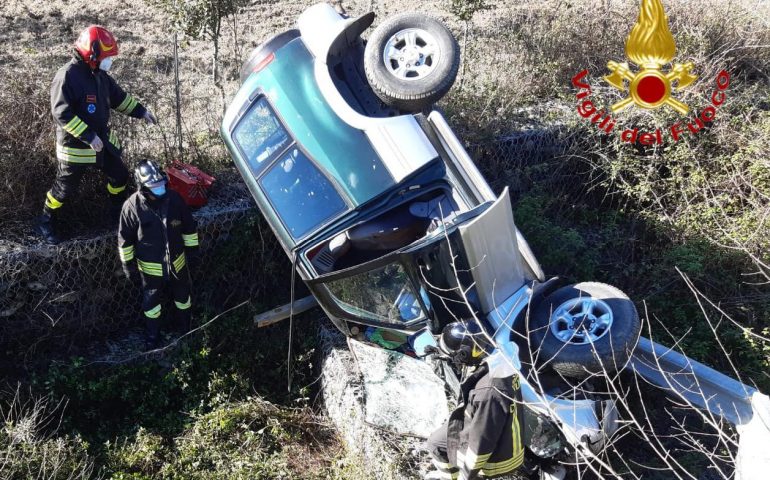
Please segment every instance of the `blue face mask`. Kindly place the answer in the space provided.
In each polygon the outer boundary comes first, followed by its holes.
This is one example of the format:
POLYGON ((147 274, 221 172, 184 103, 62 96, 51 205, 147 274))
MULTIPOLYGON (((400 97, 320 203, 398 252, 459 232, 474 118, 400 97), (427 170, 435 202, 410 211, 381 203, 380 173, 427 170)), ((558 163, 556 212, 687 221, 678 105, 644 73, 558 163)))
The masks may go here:
POLYGON ((166 191, 166 187, 165 185, 161 185, 156 187, 150 188, 150 191, 157 197, 161 197, 165 195, 166 191))

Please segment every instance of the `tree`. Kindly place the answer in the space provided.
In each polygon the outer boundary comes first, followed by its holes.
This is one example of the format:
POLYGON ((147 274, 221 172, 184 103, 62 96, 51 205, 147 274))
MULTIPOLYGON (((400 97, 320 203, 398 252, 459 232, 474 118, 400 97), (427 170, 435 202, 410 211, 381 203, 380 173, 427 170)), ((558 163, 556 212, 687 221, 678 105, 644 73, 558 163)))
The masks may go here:
POLYGON ((219 41, 223 22, 227 17, 236 14, 249 0, 148 0, 149 3, 164 10, 170 16, 173 29, 192 39, 203 39, 211 41, 214 47, 212 74, 215 83, 219 84, 219 41))
POLYGON ((466 60, 465 61, 467 43, 469 34, 470 26, 473 16, 477 12, 490 9, 491 7, 487 0, 449 0, 449 11, 461 21, 463 22, 464 29, 462 51, 463 60, 460 85, 462 86, 464 79, 466 60))

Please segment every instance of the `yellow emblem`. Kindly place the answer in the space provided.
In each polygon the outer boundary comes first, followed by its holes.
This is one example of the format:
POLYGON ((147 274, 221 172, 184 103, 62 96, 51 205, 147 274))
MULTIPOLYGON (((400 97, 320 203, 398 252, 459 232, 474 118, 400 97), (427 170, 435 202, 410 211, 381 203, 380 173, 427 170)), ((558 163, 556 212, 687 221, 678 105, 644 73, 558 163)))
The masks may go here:
POLYGON ((655 109, 666 104, 683 115, 688 113, 689 106, 671 97, 672 85, 676 82, 676 90, 680 91, 694 82, 698 77, 689 73, 694 67, 693 63, 674 64, 668 73, 663 73, 661 69, 675 58, 676 46, 668 25, 668 20, 660 0, 642 0, 638 19, 626 41, 625 51, 627 58, 640 67, 640 71, 634 75, 627 63, 608 62, 608 68, 613 72, 603 78, 612 86, 622 91, 626 91, 625 81, 629 82, 628 88, 630 96, 612 105, 611 112, 618 112, 633 104, 646 109, 655 109))

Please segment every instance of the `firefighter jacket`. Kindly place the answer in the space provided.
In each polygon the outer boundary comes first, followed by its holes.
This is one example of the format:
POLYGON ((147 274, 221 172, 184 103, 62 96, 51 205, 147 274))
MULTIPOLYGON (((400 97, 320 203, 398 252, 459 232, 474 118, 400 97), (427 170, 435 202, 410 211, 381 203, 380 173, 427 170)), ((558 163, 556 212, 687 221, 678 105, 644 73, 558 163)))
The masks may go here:
POLYGON ((118 246, 121 262, 127 264, 135 259, 139 270, 148 281, 153 277, 166 279, 179 274, 186 265, 185 249, 198 249, 197 225, 187 206, 179 194, 169 189, 163 198, 150 200, 147 195, 141 190, 131 195, 124 203, 120 217, 118 232, 118 246))
POLYGON ((494 477, 507 474, 515 470, 523 463, 524 455, 521 432, 522 412, 519 378, 516 373, 497 378, 489 374, 489 366, 483 362, 461 385, 461 403, 450 415, 447 427, 447 453, 450 464, 459 468, 459 480, 475 479, 479 473, 486 477, 494 477))
POLYGON ((82 164, 97 164, 97 154, 89 145, 96 134, 102 139, 106 147, 120 152, 120 143, 117 137, 109 130, 110 108, 138 119, 145 115, 146 109, 135 99, 121 88, 109 74, 101 70, 93 70, 81 59, 73 58, 70 62, 59 69, 54 78, 51 87, 51 109, 56 125, 56 148, 58 161, 82 164))

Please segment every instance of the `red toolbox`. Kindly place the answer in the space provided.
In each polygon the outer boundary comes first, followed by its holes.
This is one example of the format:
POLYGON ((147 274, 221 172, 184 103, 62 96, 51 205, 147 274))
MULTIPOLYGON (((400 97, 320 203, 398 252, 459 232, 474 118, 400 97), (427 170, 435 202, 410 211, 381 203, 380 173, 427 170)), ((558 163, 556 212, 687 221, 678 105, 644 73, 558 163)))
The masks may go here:
POLYGON ((168 176, 169 187, 180 194, 188 206, 193 207, 200 207, 206 204, 208 199, 208 190, 216 179, 192 165, 176 161, 172 165, 166 168, 166 172, 168 176))

